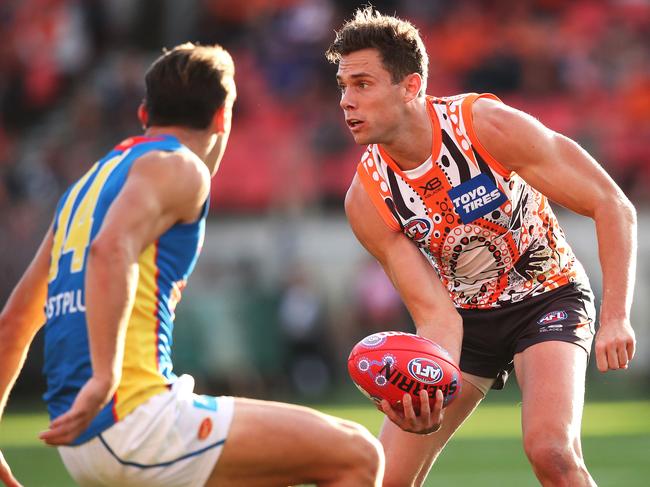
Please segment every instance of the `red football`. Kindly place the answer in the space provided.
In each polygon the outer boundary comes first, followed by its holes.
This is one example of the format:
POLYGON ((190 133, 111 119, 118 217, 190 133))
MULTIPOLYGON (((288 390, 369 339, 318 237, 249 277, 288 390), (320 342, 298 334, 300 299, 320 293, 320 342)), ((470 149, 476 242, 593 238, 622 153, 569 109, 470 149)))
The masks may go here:
POLYGON ((430 340, 413 334, 389 331, 369 335, 354 346, 348 359, 348 373, 361 392, 377 403, 382 399, 387 399, 393 407, 400 407, 404 393, 412 394, 415 411, 419 412, 419 391, 426 388, 432 405, 436 390, 441 389, 444 396, 443 408, 448 405, 459 395, 461 388, 461 376, 460 371, 446 350, 430 340))

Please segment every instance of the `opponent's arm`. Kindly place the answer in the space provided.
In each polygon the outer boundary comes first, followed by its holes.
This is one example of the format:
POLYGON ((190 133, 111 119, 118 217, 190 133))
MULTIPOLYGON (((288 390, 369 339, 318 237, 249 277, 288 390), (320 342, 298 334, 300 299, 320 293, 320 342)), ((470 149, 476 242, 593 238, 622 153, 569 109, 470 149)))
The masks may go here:
MULTIPOLYGON (((44 308, 47 295, 47 284, 52 243, 52 228, 50 227, 31 263, 12 292, 0 315, 0 356, 2 365, 0 369, 0 419, 6 405, 9 394, 22 368, 30 345, 37 331, 42 327, 45 322, 44 308)), ((0 451, 0 480, 10 487, 19 486, 3 456, 0 451)))
MULTIPOLYGON (((360 243, 377 259, 399 293, 409 311, 417 329, 418 334, 434 341, 446 349, 451 355, 455 362, 459 363, 462 340, 462 319, 454 307, 445 288, 433 268, 414 244, 403 233, 391 231, 383 221, 356 175, 345 199, 346 213, 352 229, 360 243)), ((435 410, 442 404, 442 392, 437 396, 433 414, 434 418, 427 425, 415 423, 412 417, 407 422, 384 404, 382 409, 398 426, 409 431, 423 433, 436 430, 442 418, 440 410, 435 410)), ((423 407, 420 417, 425 418, 429 412, 427 398, 421 402, 423 407)), ((407 413, 406 405, 410 403, 410 396, 405 395, 405 413, 407 413)))
POLYGON ((67 444, 84 431, 94 417, 111 398, 120 383, 126 330, 134 301, 138 279, 138 259, 141 253, 175 223, 196 220, 209 192, 209 174, 204 164, 183 153, 149 153, 135 162, 120 194, 112 204, 100 230, 89 249, 85 283, 86 313, 93 375, 80 391, 70 410, 54 420, 47 431, 40 436, 48 444, 56 445, 67 444))
POLYGON ((634 207, 617 185, 598 163, 574 141, 549 129, 531 116, 494 100, 478 99, 473 106, 474 125, 477 136, 489 153, 507 169, 516 172, 526 181, 552 200, 582 215, 589 216, 595 221, 603 281, 603 294, 600 317, 600 325, 596 338, 595 348, 597 365, 602 373, 610 369, 626 368, 634 354, 635 343, 634 333, 630 323, 630 311, 634 285, 636 262, 636 213, 634 207))

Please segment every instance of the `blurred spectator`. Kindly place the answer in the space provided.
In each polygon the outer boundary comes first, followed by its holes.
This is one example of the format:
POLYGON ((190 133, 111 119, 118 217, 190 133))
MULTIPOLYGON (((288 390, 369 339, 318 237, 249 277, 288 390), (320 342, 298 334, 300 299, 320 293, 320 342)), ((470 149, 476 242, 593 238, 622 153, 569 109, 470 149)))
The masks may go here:
POLYGON ((313 397, 323 396, 332 385, 331 352, 325 321, 325 311, 323 296, 310 280, 307 273, 295 262, 288 273, 286 285, 281 293, 278 311, 279 324, 288 342, 286 358, 286 368, 295 391, 304 396, 313 397))

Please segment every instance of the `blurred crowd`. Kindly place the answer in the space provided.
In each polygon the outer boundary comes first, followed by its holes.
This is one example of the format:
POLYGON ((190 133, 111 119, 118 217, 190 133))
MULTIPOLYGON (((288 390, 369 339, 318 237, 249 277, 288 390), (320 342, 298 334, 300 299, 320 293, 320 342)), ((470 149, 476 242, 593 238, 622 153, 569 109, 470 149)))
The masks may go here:
MULTIPOLYGON (((330 0, 4 0, 0 1, 0 303, 4 301, 29 260, 52 216, 54 205, 66 186, 122 138, 141 132, 134 113, 143 95, 143 72, 164 46, 170 47, 184 41, 219 42, 231 51, 236 62, 238 91, 232 135, 220 172, 214 181, 212 214, 299 214, 341 210, 342 200, 361 152, 347 132, 338 103, 339 95, 334 78, 336 67, 328 64, 323 55, 341 21, 351 16, 357 2, 330 0)), ((650 4, 645 0, 482 0, 376 0, 372 2, 380 11, 409 19, 419 28, 430 56, 429 94, 442 96, 471 91, 495 93, 507 103, 531 113, 551 127, 577 140, 604 166, 638 205, 650 203, 650 4)), ((314 324, 323 318, 315 309, 298 308, 305 303, 290 294, 277 312, 288 335, 301 336, 301 325, 294 316, 311 313, 314 324)))

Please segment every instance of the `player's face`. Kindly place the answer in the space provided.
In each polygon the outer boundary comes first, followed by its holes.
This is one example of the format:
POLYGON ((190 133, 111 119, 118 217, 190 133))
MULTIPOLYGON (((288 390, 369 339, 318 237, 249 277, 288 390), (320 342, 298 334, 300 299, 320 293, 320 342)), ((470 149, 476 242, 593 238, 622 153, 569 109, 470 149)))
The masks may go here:
POLYGON ((399 117, 404 103, 403 98, 403 88, 400 83, 394 84, 390 74, 383 65, 379 52, 375 49, 363 49, 341 57, 338 67, 337 79, 341 94, 340 105, 344 112, 346 123, 357 144, 387 143, 395 136, 394 131, 399 125, 399 117))

